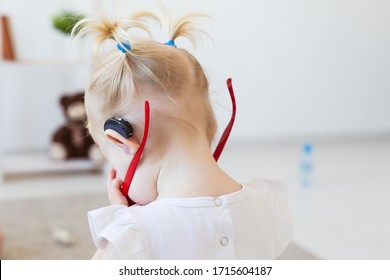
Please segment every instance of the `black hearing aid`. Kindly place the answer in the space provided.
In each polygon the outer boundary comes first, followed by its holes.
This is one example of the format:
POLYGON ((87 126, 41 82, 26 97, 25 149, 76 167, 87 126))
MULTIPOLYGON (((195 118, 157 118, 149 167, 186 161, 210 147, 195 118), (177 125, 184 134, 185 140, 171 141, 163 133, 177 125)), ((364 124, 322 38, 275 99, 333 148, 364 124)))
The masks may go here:
POLYGON ((112 117, 108 119, 107 119, 104 124, 104 131, 111 129, 115 131, 127 139, 133 136, 133 129, 131 125, 128 121, 122 119, 120 118, 112 117))

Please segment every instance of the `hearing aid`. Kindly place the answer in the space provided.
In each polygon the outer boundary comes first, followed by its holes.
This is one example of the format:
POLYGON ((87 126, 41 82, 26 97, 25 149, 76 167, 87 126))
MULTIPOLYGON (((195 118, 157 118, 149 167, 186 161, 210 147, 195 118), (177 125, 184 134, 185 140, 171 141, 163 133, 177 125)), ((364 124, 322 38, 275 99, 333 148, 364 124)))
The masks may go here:
POLYGON ((134 132, 133 133, 133 128, 129 122, 120 118, 114 117, 110 117, 112 118, 107 119, 104 124, 104 131, 106 131, 110 129, 114 130, 126 139, 128 139, 133 136, 134 132))

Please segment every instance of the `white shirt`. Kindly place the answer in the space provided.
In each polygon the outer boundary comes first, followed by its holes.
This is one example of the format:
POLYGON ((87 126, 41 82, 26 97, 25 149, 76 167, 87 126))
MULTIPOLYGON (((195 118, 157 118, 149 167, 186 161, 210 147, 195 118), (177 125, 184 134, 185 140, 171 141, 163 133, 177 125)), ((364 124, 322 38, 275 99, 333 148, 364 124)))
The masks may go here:
POLYGON ((285 189, 280 179, 274 178, 257 178, 246 184, 242 184, 242 189, 237 192, 217 197, 167 198, 155 201, 147 205, 128 207, 121 205, 109 206, 92 211, 88 213, 90 228, 95 245, 99 248, 104 250, 103 259, 275 259, 284 251, 291 239, 293 230, 291 213, 288 207, 285 189))

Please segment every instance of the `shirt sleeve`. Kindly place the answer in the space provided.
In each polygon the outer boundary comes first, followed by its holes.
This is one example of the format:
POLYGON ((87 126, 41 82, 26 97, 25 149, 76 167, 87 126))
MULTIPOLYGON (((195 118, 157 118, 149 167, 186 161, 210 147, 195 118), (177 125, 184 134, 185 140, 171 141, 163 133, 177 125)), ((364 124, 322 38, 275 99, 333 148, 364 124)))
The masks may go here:
POLYGON ((93 240, 96 247, 103 250, 102 259, 145 259, 146 255, 141 232, 136 223, 132 215, 129 207, 121 205, 115 205, 101 208, 88 212, 88 219, 93 240))
POLYGON ((283 177, 270 177, 266 178, 257 178, 252 180, 251 183, 259 187, 260 191, 266 196, 273 213, 274 213, 276 220, 276 253, 278 257, 283 253, 291 241, 292 239, 294 227, 293 218, 291 210, 289 206, 288 199, 287 188, 283 177))

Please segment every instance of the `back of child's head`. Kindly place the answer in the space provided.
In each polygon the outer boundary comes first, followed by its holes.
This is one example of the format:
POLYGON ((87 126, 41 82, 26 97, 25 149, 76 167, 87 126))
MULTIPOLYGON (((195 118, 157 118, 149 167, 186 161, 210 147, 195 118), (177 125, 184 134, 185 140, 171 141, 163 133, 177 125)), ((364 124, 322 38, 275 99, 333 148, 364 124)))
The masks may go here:
MULTIPOLYGON (((95 55, 98 59, 92 72, 86 92, 86 109, 88 117, 88 126, 91 134, 98 143, 102 134, 104 121, 108 118, 113 116, 122 117, 127 116, 131 118, 133 113, 143 117, 143 107, 145 99, 150 101, 152 115, 151 124, 164 121, 179 125, 190 134, 206 138, 210 145, 216 131, 216 122, 209 97, 209 84, 203 69, 195 57, 185 50, 175 46, 175 40, 180 37, 185 37, 191 41, 195 40, 195 34, 197 30, 195 22, 200 16, 196 15, 184 17, 171 24, 169 44, 154 41, 148 38, 132 38, 129 34, 130 29, 143 29, 149 32, 149 26, 151 22, 155 22, 157 27, 161 22, 158 17, 148 12, 142 12, 124 20, 110 20, 106 18, 82 20, 76 25, 74 31, 80 36, 89 33, 96 33, 95 55), (108 52, 104 52, 103 43, 112 39, 118 45, 108 52)), ((131 121, 143 120, 139 118, 131 121)))

